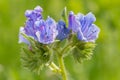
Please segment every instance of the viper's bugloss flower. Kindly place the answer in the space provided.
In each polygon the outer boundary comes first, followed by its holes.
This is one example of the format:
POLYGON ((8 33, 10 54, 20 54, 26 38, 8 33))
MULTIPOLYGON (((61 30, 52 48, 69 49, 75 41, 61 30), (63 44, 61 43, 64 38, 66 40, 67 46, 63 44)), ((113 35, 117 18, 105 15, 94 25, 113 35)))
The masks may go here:
POLYGON ((56 23, 52 18, 48 17, 46 21, 43 20, 42 15, 42 11, 43 11, 41 7, 40 6, 36 6, 38 7, 34 8, 34 10, 26 10, 25 15, 27 18, 25 25, 25 26, 20 28, 19 42, 21 42, 19 43, 23 42, 27 44, 29 44, 28 40, 27 40, 20 34, 22 33, 27 35, 28 36, 33 38, 34 40, 44 44, 49 44, 53 42, 54 42, 55 39, 57 35, 58 31, 57 32, 57 27, 56 23))
POLYGON ((92 13, 88 13, 87 15, 80 14, 80 13, 76 15, 72 12, 69 13, 69 16, 67 16, 67 12, 66 7, 63 11, 62 16, 62 20, 59 20, 56 24, 55 20, 48 16, 49 17, 45 20, 43 19, 42 14, 43 11, 41 7, 39 6, 38 6, 33 9, 35 10, 26 10, 25 15, 27 19, 24 26, 22 27, 20 27, 19 36, 19 43, 24 43, 28 45, 22 45, 21 54, 21 59, 23 66, 24 67, 34 72, 39 74, 41 69, 45 66, 48 66, 51 70, 57 73, 62 74, 63 79, 67 79, 64 67, 63 58, 69 54, 72 54, 75 60, 79 61, 77 62, 83 62, 81 61, 86 60, 90 59, 93 53, 93 51, 95 47, 95 43, 94 43, 98 36, 100 29, 94 24, 93 23, 96 19, 94 15, 92 13), (54 57, 58 57, 58 61, 60 65, 59 66, 61 67, 57 67, 53 62, 54 62, 54 57), (58 54, 57 56, 53 54, 58 54))
POLYGON ((43 20, 39 20, 35 22, 35 25, 37 29, 36 33, 37 39, 40 43, 47 44, 53 43, 56 38, 56 37, 58 33, 56 23, 52 18, 48 17, 46 21, 43 20))
POLYGON ((65 22, 64 22, 61 20, 60 20, 57 25, 58 35, 57 34, 57 39, 62 40, 68 37, 70 32, 70 31, 66 26, 65 22))
POLYGON ((69 24, 68 28, 74 32, 75 33, 76 33, 79 40, 87 42, 95 42, 95 41, 98 37, 98 35, 100 31, 100 29, 94 24, 92 23, 96 21, 96 18, 95 17, 91 12, 86 15, 80 14, 80 13, 76 15, 73 15, 75 14, 71 11, 69 14, 69 18, 68 21, 69 19, 69 24))

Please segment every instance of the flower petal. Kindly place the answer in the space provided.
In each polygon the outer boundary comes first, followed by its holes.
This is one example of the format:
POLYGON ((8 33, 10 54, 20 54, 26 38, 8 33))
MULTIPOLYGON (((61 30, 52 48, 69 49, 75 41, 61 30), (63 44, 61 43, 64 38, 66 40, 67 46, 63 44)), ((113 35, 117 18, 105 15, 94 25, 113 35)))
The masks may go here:
POLYGON ((71 28, 73 32, 78 32, 78 30, 79 30, 81 26, 79 22, 73 12, 70 12, 69 15, 69 23, 68 30, 69 28, 71 31, 71 28))
POLYGON ((98 33, 99 35, 100 29, 94 24, 92 24, 89 28, 88 32, 86 33, 87 35, 86 36, 88 40, 88 41, 92 41, 97 39, 98 37, 98 33))
POLYGON ((34 21, 32 20, 27 20, 24 28, 25 32, 25 34, 34 38, 35 40, 36 38, 35 34, 36 30, 34 25, 34 21))
POLYGON ((66 26, 65 22, 64 22, 60 20, 57 25, 58 35, 57 34, 57 39, 62 40, 68 37, 70 32, 70 31, 66 26))
POLYGON ((90 12, 85 16, 84 17, 82 21, 81 19, 82 31, 84 33, 85 33, 87 29, 91 26, 94 21, 96 21, 96 19, 94 15, 90 12))
POLYGON ((80 29, 77 33, 77 35, 78 39, 82 41, 86 41, 88 39, 86 39, 80 29))

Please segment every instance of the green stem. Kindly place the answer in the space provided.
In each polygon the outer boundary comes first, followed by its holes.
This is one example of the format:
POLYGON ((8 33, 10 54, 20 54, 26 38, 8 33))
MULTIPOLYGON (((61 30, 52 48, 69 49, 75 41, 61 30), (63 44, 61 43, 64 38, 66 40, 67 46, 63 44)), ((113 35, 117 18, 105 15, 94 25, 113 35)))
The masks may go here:
POLYGON ((61 55, 63 55, 67 49, 71 47, 72 48, 73 43, 71 43, 67 45, 66 46, 61 52, 61 55))
POLYGON ((66 70, 64 64, 63 56, 59 55, 58 56, 59 64, 61 71, 61 73, 63 80, 67 80, 66 70))

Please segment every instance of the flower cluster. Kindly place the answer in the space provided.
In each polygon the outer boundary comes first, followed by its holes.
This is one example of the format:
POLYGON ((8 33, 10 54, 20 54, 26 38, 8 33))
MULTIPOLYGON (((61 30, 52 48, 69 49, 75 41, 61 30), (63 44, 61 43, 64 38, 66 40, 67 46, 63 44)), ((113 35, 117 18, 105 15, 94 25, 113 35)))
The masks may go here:
MULTIPOLYGON (((48 16, 47 20, 44 20, 42 17, 42 11, 43 11, 41 7, 39 6, 38 6, 33 10, 27 10, 25 13, 26 18, 27 16, 27 22, 26 20, 25 26, 20 28, 20 33, 23 33, 27 35, 28 36, 32 37, 34 40, 40 42, 38 43, 47 44, 53 43, 58 33, 56 21, 49 17, 48 16)), ((21 42, 25 42, 25 43, 29 44, 29 41, 27 40, 20 34, 19 39, 20 44, 21 42)))
MULTIPOLYGON (((94 24, 92 23, 95 22, 96 18, 95 17, 91 12, 86 15, 84 15, 80 13, 79 12, 76 16, 72 11, 70 13, 69 11, 68 21, 68 25, 67 27, 65 22, 61 20, 56 23, 55 20, 49 17, 45 20, 43 19, 42 14, 43 9, 39 6, 37 6, 37 7, 33 9, 35 10, 27 10, 25 13, 25 15, 27 18, 25 25, 25 26, 20 28, 20 33, 23 33, 27 35, 28 36, 32 37, 34 40, 39 42, 40 43, 45 44, 49 44, 54 42, 56 40, 54 39, 62 40, 68 38, 72 31, 72 34, 76 34, 79 40, 87 42, 95 42, 95 41, 98 37, 98 36, 100 29, 94 24)), ((19 37, 19 41, 20 43, 23 42, 27 44, 29 44, 29 41, 27 40, 20 34, 19 37)))
MULTIPOLYGON (((34 72, 40 73, 39 72, 44 66, 48 66, 52 71, 59 73, 65 78, 66 75, 64 70, 63 61, 63 57, 67 56, 69 52, 70 53, 73 55, 74 59, 78 61, 78 62, 82 62, 84 60, 90 59, 92 54, 95 47, 95 41, 98 37, 100 30, 94 23, 96 19, 94 15, 91 12, 85 15, 79 13, 76 15, 71 11, 70 11, 68 16, 67 17, 66 10, 63 12, 62 18, 63 16, 63 20, 59 20, 57 23, 55 20, 48 16, 49 17, 45 20, 44 20, 42 15, 43 9, 39 6, 38 6, 33 9, 35 10, 26 10, 25 15, 27 19, 24 26, 22 27, 20 27, 19 38, 19 43, 24 43, 28 45, 23 45, 21 55, 21 60, 23 64, 24 67, 34 72), (57 67, 54 63, 54 57, 56 57, 57 54, 59 65, 61 67, 57 67), (55 53, 56 55, 52 55, 55 53)), ((63 79, 66 80, 68 79, 63 79)))

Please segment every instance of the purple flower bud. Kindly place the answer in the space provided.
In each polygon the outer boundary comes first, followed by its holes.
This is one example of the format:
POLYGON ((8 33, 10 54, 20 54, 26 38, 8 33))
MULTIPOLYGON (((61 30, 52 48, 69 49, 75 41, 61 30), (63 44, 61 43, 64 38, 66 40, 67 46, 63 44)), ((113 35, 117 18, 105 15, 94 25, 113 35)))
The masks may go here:
POLYGON ((96 18, 95 17, 91 12, 86 15, 84 15, 79 13, 78 15, 74 15, 73 11, 72 13, 71 11, 69 14, 69 24, 68 28, 70 29, 75 33, 77 33, 78 39, 83 41, 90 42, 94 42, 98 37, 98 35, 100 31, 100 29, 94 24, 92 23, 96 21, 96 18))
POLYGON ((37 12, 42 12, 44 10, 39 6, 38 6, 33 9, 37 12))
POLYGON ((62 40, 68 37, 70 32, 70 31, 66 26, 65 22, 64 22, 60 20, 57 25, 58 35, 57 34, 57 39, 62 40))
POLYGON ((32 10, 26 10, 25 15, 26 17, 30 17, 31 13, 32 15, 32 10))
POLYGON ((42 12, 43 11, 41 7, 39 6, 38 6, 33 9, 35 10, 26 10, 25 15, 28 19, 30 19, 34 21, 37 20, 42 19, 41 11, 42 12))

